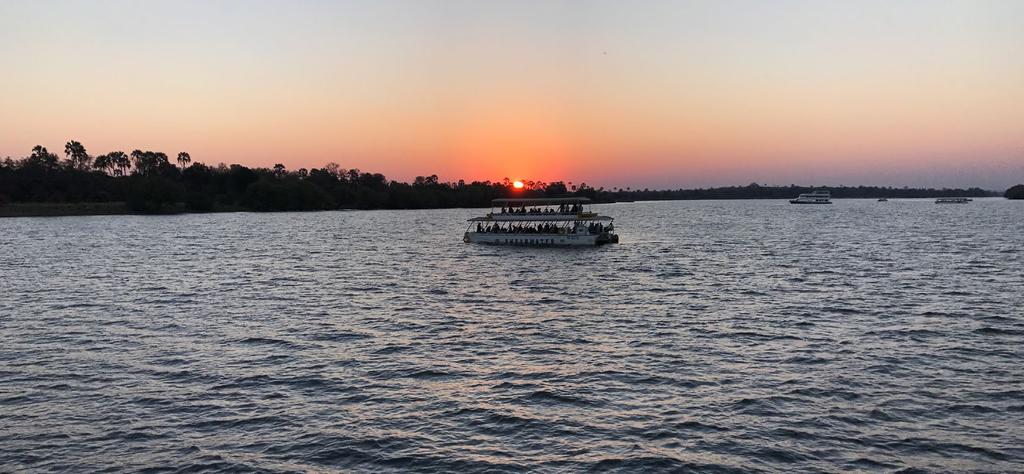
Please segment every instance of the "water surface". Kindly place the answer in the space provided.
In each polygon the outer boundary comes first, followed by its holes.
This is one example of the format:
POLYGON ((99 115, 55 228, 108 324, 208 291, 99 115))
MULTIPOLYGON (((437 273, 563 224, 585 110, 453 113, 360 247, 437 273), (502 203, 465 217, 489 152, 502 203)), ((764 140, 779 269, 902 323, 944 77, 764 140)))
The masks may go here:
POLYGON ((792 206, 780 201, 701 201, 615 204, 598 207, 615 218, 622 244, 594 249, 544 249, 487 247, 461 243, 466 220, 480 210, 397 211, 0 219, 0 471, 136 469, 207 470, 534 471, 698 469, 708 471, 1019 470, 1024 459, 1024 202, 983 198, 967 205, 936 205, 924 200, 840 200, 831 206, 792 206))

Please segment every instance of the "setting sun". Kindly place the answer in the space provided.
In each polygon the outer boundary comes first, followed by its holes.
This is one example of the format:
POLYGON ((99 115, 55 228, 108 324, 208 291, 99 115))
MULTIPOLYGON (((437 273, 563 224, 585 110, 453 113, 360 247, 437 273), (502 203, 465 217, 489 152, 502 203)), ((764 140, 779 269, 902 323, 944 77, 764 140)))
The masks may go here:
POLYGON ((516 189, 520 189, 524 188, 524 184, 522 181, 518 181, 518 180, 513 183, 513 187, 516 189))

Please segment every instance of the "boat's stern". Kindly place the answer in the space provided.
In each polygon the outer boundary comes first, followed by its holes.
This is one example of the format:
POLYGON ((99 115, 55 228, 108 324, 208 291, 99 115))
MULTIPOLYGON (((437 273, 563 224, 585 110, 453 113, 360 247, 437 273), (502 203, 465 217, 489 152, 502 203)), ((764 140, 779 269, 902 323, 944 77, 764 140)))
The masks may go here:
POLYGON ((617 234, 609 232, 603 232, 599 234, 595 240, 595 244, 597 245, 615 243, 619 243, 619 237, 617 234))

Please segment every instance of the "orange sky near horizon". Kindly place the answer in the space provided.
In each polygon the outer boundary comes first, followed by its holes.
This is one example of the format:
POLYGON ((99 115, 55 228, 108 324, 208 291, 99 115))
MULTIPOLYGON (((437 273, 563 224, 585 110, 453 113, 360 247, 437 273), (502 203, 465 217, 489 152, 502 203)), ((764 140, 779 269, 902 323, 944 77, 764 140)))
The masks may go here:
POLYGON ((562 180, 607 186, 670 187, 751 183, 892 184, 996 187, 1024 180, 1024 16, 1024 2, 994 1, 878 2, 832 5, 817 2, 654 2, 632 7, 613 2, 391 2, 152 2, 6 2, 0 6, 1 18, 43 18, 45 30, 26 20, 0 31, 0 62, 4 67, 0 97, 0 156, 23 157, 37 143, 59 152, 68 139, 81 140, 93 154, 138 148, 168 152, 189 151, 196 161, 239 163, 254 166, 318 167, 330 162, 403 180, 436 173, 443 180, 562 180))

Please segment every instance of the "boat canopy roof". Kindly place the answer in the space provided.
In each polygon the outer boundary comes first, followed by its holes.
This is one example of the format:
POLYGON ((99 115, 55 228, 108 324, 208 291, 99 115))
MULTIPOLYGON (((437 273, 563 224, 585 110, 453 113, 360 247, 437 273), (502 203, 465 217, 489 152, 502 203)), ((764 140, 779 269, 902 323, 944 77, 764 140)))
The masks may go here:
POLYGON ((588 213, 584 214, 561 214, 553 213, 549 214, 539 213, 533 214, 494 214, 489 216, 470 218, 468 222, 557 222, 580 221, 613 221, 612 217, 588 213))
POLYGON ((567 204, 583 204, 591 202, 589 198, 581 197, 573 198, 508 198, 492 199, 492 206, 521 205, 544 205, 567 204))

